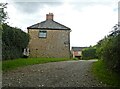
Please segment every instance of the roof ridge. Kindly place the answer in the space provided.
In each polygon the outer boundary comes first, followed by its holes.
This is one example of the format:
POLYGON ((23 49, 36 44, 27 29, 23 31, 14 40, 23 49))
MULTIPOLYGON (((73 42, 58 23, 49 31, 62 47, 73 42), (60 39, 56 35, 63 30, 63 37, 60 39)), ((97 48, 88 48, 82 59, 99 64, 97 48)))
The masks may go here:
POLYGON ((39 28, 44 29, 58 30, 70 30, 70 28, 62 24, 60 24, 60 23, 53 20, 46 20, 35 24, 28 27, 26 28, 29 29, 41 29, 39 28), (49 21, 51 22, 48 22, 49 21))

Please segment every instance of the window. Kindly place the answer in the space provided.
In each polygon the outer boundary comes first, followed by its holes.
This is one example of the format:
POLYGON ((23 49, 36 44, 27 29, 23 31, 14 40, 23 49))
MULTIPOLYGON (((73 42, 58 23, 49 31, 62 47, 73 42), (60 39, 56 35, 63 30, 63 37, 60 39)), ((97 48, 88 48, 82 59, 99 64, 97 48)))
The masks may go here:
POLYGON ((39 37, 42 38, 46 38, 47 36, 47 31, 39 31, 39 37))

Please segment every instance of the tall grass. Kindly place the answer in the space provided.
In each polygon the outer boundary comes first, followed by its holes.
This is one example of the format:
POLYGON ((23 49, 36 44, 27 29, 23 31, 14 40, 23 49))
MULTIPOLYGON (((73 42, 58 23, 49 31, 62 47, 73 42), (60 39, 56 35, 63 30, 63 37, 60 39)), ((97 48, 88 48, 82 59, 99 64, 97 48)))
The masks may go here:
POLYGON ((99 80, 106 84, 110 86, 116 87, 120 87, 120 78, 118 74, 107 69, 106 65, 105 64, 102 60, 98 60, 100 61, 95 62, 92 67, 92 71, 93 73, 98 79, 99 80))
POLYGON ((63 58, 23 58, 19 59, 11 60, 3 61, 2 64, 2 70, 5 71, 6 71, 18 68, 19 67, 21 67, 29 65, 39 64, 44 63, 51 62, 64 61, 69 60, 71 59, 63 58))

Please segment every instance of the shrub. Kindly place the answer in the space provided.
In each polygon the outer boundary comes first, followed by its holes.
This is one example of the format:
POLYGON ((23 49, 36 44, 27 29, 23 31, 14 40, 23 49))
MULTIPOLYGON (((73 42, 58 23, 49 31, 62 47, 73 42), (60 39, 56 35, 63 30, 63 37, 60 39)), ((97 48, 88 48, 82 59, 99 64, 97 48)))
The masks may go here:
POLYGON ((4 60, 11 59, 20 58, 24 55, 22 55, 23 51, 23 49, 27 47, 29 40, 29 35, 21 30, 21 29, 8 26, 7 24, 2 24, 2 29, 3 27, 2 32, 2 59, 4 60))
POLYGON ((75 57, 74 59, 73 57, 73 60, 77 60, 79 59, 75 57))
POLYGON ((105 47, 104 45, 103 53, 102 57, 109 68, 115 71, 120 72, 120 35, 116 37, 114 37, 112 38, 107 41, 105 47))
POLYGON ((116 30, 112 31, 112 33, 97 43, 99 44, 96 45, 97 51, 97 53, 100 59, 103 59, 105 63, 108 67, 108 68, 112 70, 120 73, 120 30, 118 29, 114 29, 116 30))
POLYGON ((82 52, 82 59, 87 60, 97 58, 96 52, 96 48, 92 47, 91 47, 84 49, 82 52))

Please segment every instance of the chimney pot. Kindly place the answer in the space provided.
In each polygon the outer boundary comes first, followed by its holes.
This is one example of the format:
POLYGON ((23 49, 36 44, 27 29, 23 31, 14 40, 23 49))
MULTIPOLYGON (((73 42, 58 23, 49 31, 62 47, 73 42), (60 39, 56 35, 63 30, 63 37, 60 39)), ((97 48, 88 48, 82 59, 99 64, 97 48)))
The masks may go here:
POLYGON ((53 13, 48 13, 50 14, 46 14, 46 20, 53 20, 53 15, 54 17, 53 13))

